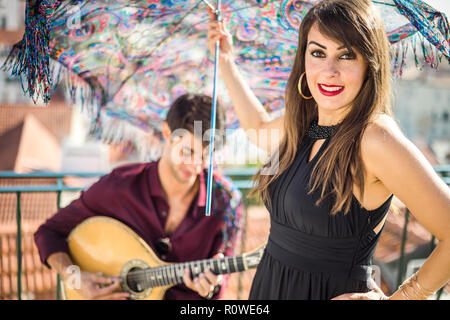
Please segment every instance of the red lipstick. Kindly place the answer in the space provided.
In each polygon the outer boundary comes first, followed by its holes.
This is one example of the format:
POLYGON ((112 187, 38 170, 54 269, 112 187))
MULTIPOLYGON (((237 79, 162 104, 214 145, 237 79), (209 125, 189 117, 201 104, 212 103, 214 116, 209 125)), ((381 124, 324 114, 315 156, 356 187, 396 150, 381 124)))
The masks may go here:
POLYGON ((324 95, 327 96, 334 96, 339 94, 344 90, 344 86, 335 86, 322 84, 318 84, 319 91, 324 95), (322 87, 327 87, 332 88, 341 87, 339 90, 333 91, 324 90, 322 87))

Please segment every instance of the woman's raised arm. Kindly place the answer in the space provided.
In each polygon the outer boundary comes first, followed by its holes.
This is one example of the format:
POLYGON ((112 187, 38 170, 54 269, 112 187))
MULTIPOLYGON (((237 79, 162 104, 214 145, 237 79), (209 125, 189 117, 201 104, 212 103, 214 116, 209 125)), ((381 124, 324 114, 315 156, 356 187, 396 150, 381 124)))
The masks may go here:
POLYGON ((234 61, 232 38, 223 22, 218 22, 214 13, 208 7, 208 11, 211 19, 208 28, 207 46, 214 57, 215 53, 215 43, 220 40, 219 64, 220 72, 233 103, 238 118, 243 129, 245 130, 250 141, 259 147, 267 151, 275 150, 282 138, 284 133, 284 128, 283 124, 284 120, 284 116, 271 120, 269 115, 261 103, 255 95, 240 73, 237 66, 234 61))

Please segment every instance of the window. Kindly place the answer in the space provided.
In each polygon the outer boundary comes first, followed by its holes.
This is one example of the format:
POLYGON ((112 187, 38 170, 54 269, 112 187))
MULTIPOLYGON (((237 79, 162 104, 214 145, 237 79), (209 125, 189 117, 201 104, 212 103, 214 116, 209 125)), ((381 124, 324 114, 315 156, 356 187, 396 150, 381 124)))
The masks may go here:
POLYGON ((6 16, 0 16, 0 29, 6 29, 7 23, 7 21, 6 16))

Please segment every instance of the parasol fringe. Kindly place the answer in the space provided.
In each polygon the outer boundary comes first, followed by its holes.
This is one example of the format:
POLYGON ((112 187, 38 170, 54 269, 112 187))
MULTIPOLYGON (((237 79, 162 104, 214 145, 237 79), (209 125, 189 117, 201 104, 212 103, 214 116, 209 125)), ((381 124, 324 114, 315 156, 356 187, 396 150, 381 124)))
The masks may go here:
MULTIPOLYGON (((391 45, 392 72, 395 78, 401 77, 405 68, 407 67, 407 60, 409 47, 411 47, 416 69, 421 71, 426 64, 435 70, 442 61, 444 54, 428 42, 428 40, 419 33, 417 33, 408 39, 406 39, 391 45)), ((450 59, 445 58, 450 62, 450 59)))
POLYGON ((159 141, 163 140, 159 133, 154 130, 146 131, 127 121, 116 117, 109 116, 102 106, 101 101, 101 95, 98 90, 94 90, 90 85, 76 74, 70 71, 67 67, 56 61, 51 59, 50 62, 52 74, 52 79, 55 83, 64 82, 64 86, 67 94, 72 103, 81 107, 81 111, 86 113, 92 119, 89 130, 89 135, 107 144, 127 143, 129 146, 126 148, 136 154, 136 158, 140 161, 155 161, 160 157, 162 150, 159 141))
POLYGON ((13 46, 13 47, 1 68, 2 71, 10 72, 12 76, 19 78, 24 92, 28 94, 35 104, 41 98, 46 105, 50 99, 50 90, 53 86, 49 65, 50 50, 49 43, 50 34, 48 21, 52 17, 55 8, 59 5, 59 1, 51 0, 42 0, 40 1, 27 1, 25 17, 25 30, 23 39, 13 46))
MULTIPOLYGON (((139 127, 125 120, 108 115, 106 110, 102 109, 101 114, 101 120, 97 122, 93 120, 90 127, 90 136, 94 137, 106 144, 118 144, 122 143, 127 145, 128 154, 135 156, 136 160, 144 162, 151 161, 155 161, 161 157, 164 140, 160 132, 155 129, 147 130, 139 127)), ((223 149, 214 152, 213 158, 221 163, 229 161, 226 156, 231 152, 235 154, 248 155, 249 151, 246 144, 235 143, 232 145, 227 144, 223 149)))
POLYGON ((48 47, 46 43, 45 25, 36 25, 29 27, 30 23, 25 27, 36 31, 26 31, 22 40, 18 43, 14 45, 12 49, 1 68, 3 71, 10 72, 12 77, 19 77, 24 93, 28 94, 35 104, 41 96, 46 105, 50 99, 49 89, 53 85, 49 74, 48 59, 48 47))
POLYGON ((161 135, 158 131, 154 130, 147 131, 140 128, 127 121, 109 116, 103 110, 100 114, 101 121, 92 121, 90 129, 90 135, 96 137, 104 143, 109 144, 127 143, 131 145, 131 149, 133 149, 137 159, 140 161, 154 161, 160 158, 162 151, 162 147, 163 139, 161 135))
POLYGON ((50 78, 54 86, 51 90, 54 90, 58 84, 62 83, 64 86, 66 95, 69 99, 72 105, 76 105, 81 107, 81 111, 86 113, 99 127, 100 123, 100 114, 102 103, 102 97, 100 92, 92 87, 89 83, 65 66, 56 60, 50 58, 49 62, 50 70, 50 78))
POLYGON ((89 130, 89 135, 102 141, 107 144, 128 143, 127 149, 134 152, 138 161, 155 161, 161 156, 162 150, 161 142, 162 140, 161 134, 156 130, 151 129, 147 131, 125 120, 108 115, 106 110, 101 107, 101 95, 98 90, 94 90, 88 83, 62 64, 55 60, 50 59, 50 71, 52 82, 56 85, 63 82, 67 95, 73 104, 80 106, 82 111, 86 113, 92 119, 89 130))

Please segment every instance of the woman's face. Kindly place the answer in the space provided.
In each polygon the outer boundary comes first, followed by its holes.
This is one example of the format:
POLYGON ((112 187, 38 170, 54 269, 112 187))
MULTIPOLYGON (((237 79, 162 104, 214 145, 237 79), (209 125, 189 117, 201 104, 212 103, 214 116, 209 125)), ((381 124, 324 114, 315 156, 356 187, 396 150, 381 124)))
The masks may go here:
POLYGON ((351 51, 344 47, 343 44, 324 36, 320 31, 316 23, 311 28, 308 35, 307 44, 305 55, 305 66, 307 83, 310 91, 318 106, 319 110, 319 114, 346 114, 349 107, 359 92, 365 78, 367 68, 367 64, 360 53, 355 50, 351 51))

